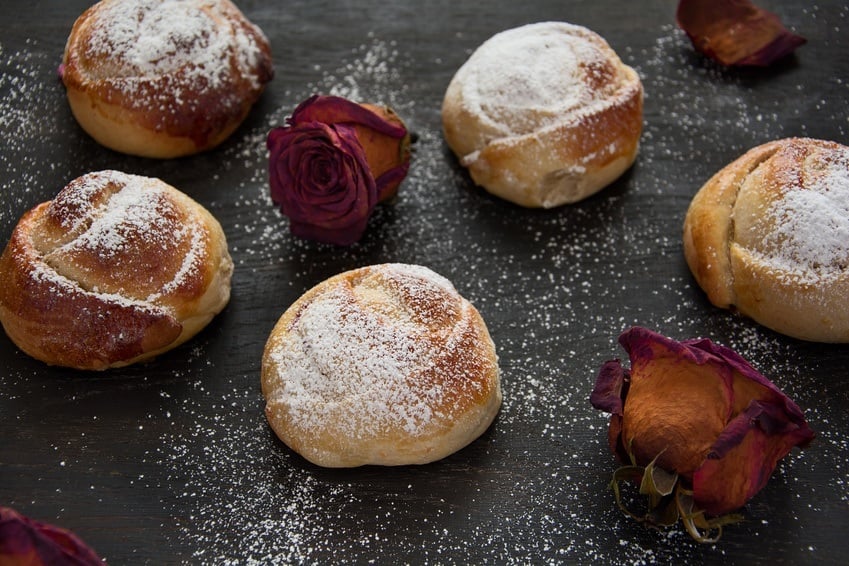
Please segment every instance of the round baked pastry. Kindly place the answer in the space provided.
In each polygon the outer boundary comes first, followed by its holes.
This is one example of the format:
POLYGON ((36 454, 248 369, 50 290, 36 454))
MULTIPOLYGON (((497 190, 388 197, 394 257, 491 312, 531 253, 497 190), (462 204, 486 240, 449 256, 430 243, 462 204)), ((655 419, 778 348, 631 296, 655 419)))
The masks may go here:
POLYGON ((443 458, 469 444, 488 428, 500 408, 502 396, 495 348, 480 313, 444 278, 424 267, 404 264, 380 264, 339 274, 310 289, 284 313, 272 331, 265 348, 262 365, 262 385, 268 422, 281 440, 312 463, 328 467, 352 467, 369 464, 384 465, 424 464, 443 458))
POLYGON ((123 153, 156 158, 170 158, 192 154, 215 147, 231 135, 243 121, 273 75, 269 43, 259 28, 249 22, 229 0, 103 0, 88 9, 77 19, 68 38, 60 71, 72 112, 83 129, 104 146, 123 153))
POLYGON ((449 84, 442 104, 442 122, 446 141, 476 183, 495 195, 523 206, 548 208, 581 200, 604 188, 630 167, 636 158, 642 126, 643 88, 637 73, 624 64, 601 36, 583 27, 559 22, 545 22, 527 25, 499 33, 483 43, 457 72, 449 84))
POLYGON ((110 171, 87 174, 70 182, 53 200, 34 207, 20 218, 0 259, 0 321, 13 342, 26 353, 51 365, 97 370, 127 365, 158 355, 181 344, 201 330, 229 301, 232 264, 222 227, 204 207, 161 180, 110 171))
POLYGON ((805 340, 821 342, 849 342, 849 148, 833 142, 802 138, 789 138, 767 143, 752 149, 714 175, 696 194, 686 215, 683 237, 686 260, 696 279, 714 305, 723 308, 731 308, 780 333, 805 340))

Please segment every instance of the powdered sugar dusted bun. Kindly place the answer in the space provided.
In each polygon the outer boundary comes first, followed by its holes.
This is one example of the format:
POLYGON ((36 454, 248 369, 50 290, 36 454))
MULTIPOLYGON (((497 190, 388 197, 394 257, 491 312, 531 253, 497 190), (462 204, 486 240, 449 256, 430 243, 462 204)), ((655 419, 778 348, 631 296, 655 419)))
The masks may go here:
POLYGON ((386 465, 421 464, 438 460, 466 446, 486 430, 498 412, 502 398, 495 346, 478 311, 456 291, 450 282, 425 267, 401 264, 382 264, 349 271, 326 280, 304 294, 281 317, 267 341, 262 364, 262 390, 267 401, 266 414, 271 427, 287 445, 313 463, 329 467, 351 467, 369 464, 386 465))
POLYGON ((84 130, 103 145, 120 152, 148 157, 169 158, 192 154, 214 147, 226 139, 243 121, 273 75, 269 43, 260 29, 248 21, 229 0, 103 0, 85 11, 74 24, 66 45, 61 73, 72 112, 84 130))
POLYGON ((170 350, 199 332, 229 302, 232 263, 220 225, 210 213, 194 200, 158 179, 129 175, 111 170, 84 175, 68 184, 53 200, 34 207, 21 217, 0 259, 0 322, 19 349, 48 364, 95 370, 128 365, 170 350))
POLYGON ((524 26, 499 33, 483 43, 457 72, 450 83, 443 100, 442 117, 445 140, 476 183, 495 195, 526 207, 552 207, 578 201, 598 191, 619 177, 635 161, 642 124, 643 91, 640 79, 633 69, 623 64, 617 55, 601 37, 584 27, 558 22, 545 22, 524 26))
POLYGON ((822 342, 849 342, 849 148, 833 142, 802 138, 790 138, 767 143, 752 149, 714 175, 695 195, 685 219, 683 236, 686 259, 695 277, 713 304, 723 308, 733 308, 775 331, 800 339, 822 342))

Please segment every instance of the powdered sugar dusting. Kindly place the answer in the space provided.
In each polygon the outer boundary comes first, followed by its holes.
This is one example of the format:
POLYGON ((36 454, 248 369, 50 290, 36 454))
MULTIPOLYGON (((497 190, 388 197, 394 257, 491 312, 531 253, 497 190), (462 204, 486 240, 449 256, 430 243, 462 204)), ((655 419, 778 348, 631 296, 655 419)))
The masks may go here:
MULTIPOLYGON (((484 315, 498 347, 504 373, 505 402, 498 420, 486 437, 443 463, 411 469, 326 471, 310 466, 278 442, 266 424, 257 383, 260 345, 240 331, 216 341, 212 333, 184 353, 162 361, 173 374, 141 367, 102 379, 56 379, 40 366, 0 374, 0 383, 12 409, 5 421, 22 430, 37 418, 51 419, 50 442, 38 455, 56 468, 33 467, 40 489, 17 493, 8 488, 9 502, 79 522, 108 546, 125 549, 124 560, 109 553, 110 562, 156 561, 164 554, 184 564, 248 564, 353 562, 464 563, 475 557, 490 563, 720 563, 748 551, 799 562, 839 562, 844 556, 814 542, 843 524, 827 523, 849 500, 845 406, 847 388, 833 369, 843 355, 841 346, 826 350, 785 339, 747 320, 711 308, 692 281, 680 253, 680 223, 691 196, 716 170, 757 143, 791 135, 828 133, 842 141, 849 132, 846 75, 813 74, 830 83, 820 101, 806 96, 818 42, 810 41, 790 69, 758 79, 698 63, 687 38, 670 22, 646 30, 645 42, 616 47, 639 70, 646 87, 646 125, 636 168, 630 176, 579 206, 537 213, 516 210, 479 193, 447 157, 438 123, 438 92, 420 81, 419 62, 431 52, 376 34, 315 71, 313 83, 283 86, 263 122, 215 154, 212 182, 227 182, 231 191, 214 203, 238 245, 234 255, 241 291, 224 325, 270 326, 285 306, 318 279, 372 258, 422 260, 450 278, 484 315), (763 492, 744 511, 747 521, 727 528, 720 545, 695 545, 681 529, 653 532, 621 515, 607 486, 616 463, 606 445, 607 416, 590 408, 587 399, 599 363, 623 353, 614 340, 630 324, 649 326, 677 339, 706 336, 735 349, 802 406, 819 436, 810 448, 784 459, 763 492), (345 251, 294 240, 268 197, 265 134, 309 94, 330 92, 392 105, 418 135, 411 171, 393 205, 379 207, 362 243, 345 251), (121 510, 123 499, 150 502, 149 517, 142 519, 121 510), (448 481, 455 496, 434 500, 434 484, 448 481), (63 399, 62 411, 38 408, 48 394, 63 399), (117 422, 131 445, 125 452, 115 438, 117 422), (783 95, 789 83, 798 98, 791 105, 783 95), (253 283, 272 279, 273 294, 253 283), (151 552, 151 537, 168 548, 151 552), (825 118, 809 121, 812 110, 825 118)), ((32 50, 0 53, 1 120, 9 132, 0 159, 6 170, 1 218, 9 233, 16 219, 48 190, 87 169, 100 167, 66 114, 43 111, 64 105, 61 87, 50 82, 56 62, 45 47, 28 44, 32 50), (69 143, 59 151, 44 131, 65 131, 69 143)), ((799 27, 829 29, 824 49, 837 48, 849 15, 814 4, 797 9, 799 27)), ((454 42, 471 50, 478 41, 454 42)))
MULTIPOLYGON (((0 41, 0 129, 3 133, 3 150, 0 154, 0 166, 5 172, 0 181, 0 191, 4 196, 0 201, 0 222, 7 224, 9 230, 24 211, 33 206, 39 188, 49 181, 51 175, 65 179, 72 178, 71 165, 56 158, 57 144, 46 146, 44 141, 48 132, 66 132, 67 128, 58 112, 45 112, 45 108, 58 108, 65 103, 64 96, 55 79, 55 54, 49 54, 45 48, 30 39, 27 50, 10 52, 0 41)), ((39 195, 39 200, 48 200, 39 195)))
POLYGON ((48 284, 52 293, 60 299, 76 294, 96 296, 98 301, 108 304, 129 308, 143 312, 161 314, 164 309, 146 301, 137 299, 120 294, 85 290, 75 281, 70 280, 44 262, 39 261, 34 263, 32 268, 28 275, 33 281, 48 284))
POLYGON ((203 262, 208 256, 209 235, 204 222, 192 209, 181 209, 180 194, 159 180, 108 170, 84 175, 72 181, 51 201, 18 230, 25 230, 19 240, 22 265, 35 264, 26 274, 50 296, 58 299, 79 294, 94 296, 102 302, 159 311, 163 304, 162 298, 183 292, 198 293, 198 281, 203 277, 203 262))
POLYGON ((158 179, 112 171, 103 171, 85 175, 71 182, 52 202, 49 209, 51 216, 65 228, 64 243, 55 248, 41 250, 47 262, 59 269, 65 264, 65 258, 97 258, 97 265, 111 264, 109 277, 92 286, 81 279, 80 284, 92 291, 127 293, 124 277, 132 277, 134 288, 147 289, 146 294, 134 298, 155 301, 175 291, 198 275, 208 241, 202 221, 190 210, 182 210, 168 186, 158 179))
POLYGON ((419 371, 427 359, 418 345, 415 327, 400 322, 390 326, 373 314, 355 308, 346 297, 335 294, 313 303, 303 311, 296 325, 299 342, 288 342, 272 354, 285 385, 277 392, 284 396, 276 400, 287 407, 298 428, 306 430, 326 427, 337 419, 339 410, 353 417, 339 421, 347 434, 364 437, 373 436, 386 427, 400 427, 413 436, 418 434, 424 424, 430 421, 431 411, 425 399, 407 383, 406 378, 413 372, 419 371))
POLYGON ((589 30, 566 23, 550 22, 523 26, 497 34, 480 46, 458 72, 455 79, 463 85, 463 99, 470 112, 481 116, 488 125, 501 131, 504 136, 521 135, 574 118, 575 113, 583 114, 591 111, 592 105, 605 102, 619 85, 610 74, 608 58, 613 54, 590 36, 589 30))
POLYGON ((202 268, 202 264, 205 254, 205 247, 208 243, 206 232, 195 223, 188 223, 179 230, 177 237, 181 239, 186 239, 185 231, 189 232, 188 237, 189 245, 187 251, 183 253, 181 265, 174 273, 170 281, 166 282, 161 286, 160 290, 149 295, 146 300, 154 303, 162 297, 174 292, 185 282, 197 274, 202 268))
MULTIPOLYGON (((88 175, 79 182, 73 184, 57 198, 59 206, 69 201, 80 203, 80 213, 71 217, 73 224, 72 231, 83 223, 87 225, 84 231, 56 251, 60 253, 70 252, 76 248, 98 253, 107 259, 126 251, 135 242, 143 241, 150 244, 152 240, 166 252, 185 236, 186 226, 175 223, 173 207, 165 197, 160 185, 152 179, 110 171, 103 174, 88 175), (105 184, 117 184, 119 189, 111 195, 103 206, 94 207, 91 201, 93 193, 103 190, 105 184)), ((64 221, 69 215, 59 215, 64 221)))
POLYGON ((808 173, 800 180, 792 176, 783 188, 781 198, 771 204, 764 214, 765 234, 765 249, 770 250, 765 260, 792 276, 797 281, 813 284, 830 281, 845 274, 849 268, 849 148, 844 146, 824 158, 821 150, 815 152, 806 165, 808 173))
POLYGON ((411 436, 421 435, 439 412, 445 395, 440 382, 421 378, 443 353, 443 348, 452 346, 452 339, 467 322, 467 308, 457 305, 462 300, 444 279, 419 266, 407 271, 405 266, 382 266, 378 278, 388 278, 401 287, 402 298, 388 299, 385 287, 352 283, 351 287, 340 281, 302 307, 288 330, 290 334, 270 353, 279 375, 268 396, 270 405, 280 405, 288 414, 287 421, 308 436, 317 431, 337 431, 333 434, 359 440, 381 437, 388 430, 401 429, 411 436), (422 321, 434 306, 450 314, 454 328, 433 328, 422 321))
POLYGON ((214 89, 224 84, 230 72, 229 63, 234 59, 246 77, 253 82, 255 88, 260 86, 258 78, 251 70, 259 59, 259 48, 254 40, 239 26, 230 25, 225 5, 220 2, 164 0, 143 0, 139 2, 108 2, 101 7, 97 24, 92 27, 90 37, 85 46, 86 56, 94 60, 104 59, 115 61, 104 70, 114 74, 112 78, 125 77, 128 90, 135 88, 142 81, 182 72, 182 80, 191 85, 208 85, 214 89))
MULTIPOLYGON (((741 318, 712 311, 694 287, 681 254, 680 225, 689 197, 720 164, 749 145, 727 135, 739 125, 771 138, 788 132, 779 116, 785 103, 752 111, 756 97, 746 86, 691 64, 688 39, 670 23, 646 46, 622 51, 638 64, 646 85, 648 117, 636 175, 581 205, 543 213, 516 211, 481 195, 447 158, 436 109, 440 98, 422 98, 414 65, 393 42, 373 36, 337 67, 321 70, 322 77, 284 100, 263 124, 226 152, 225 166, 240 170, 230 229, 242 236, 235 258, 244 277, 280 268, 288 277, 278 287, 294 300, 315 281, 369 257, 434 260, 429 266, 447 276, 484 316, 497 346, 503 372, 504 404, 491 434, 446 463, 385 473, 361 468, 336 475, 307 465, 274 439, 266 424, 255 388, 257 369, 231 372, 222 385, 198 380, 190 384, 195 395, 165 400, 163 409, 183 416, 163 439, 161 451, 177 501, 167 501, 179 522, 178 540, 191 550, 190 563, 241 564, 338 561, 458 563, 480 553, 500 564, 590 562, 641 564, 723 560, 726 547, 695 545, 681 528, 656 534, 622 516, 607 487, 616 464, 606 445, 607 416, 589 407, 588 398, 597 369, 604 360, 622 355, 615 336, 628 325, 641 324, 678 339, 706 336, 737 350, 807 410, 817 405, 819 393, 806 385, 817 364, 800 361, 796 346, 741 318), (418 135, 410 171, 392 207, 378 207, 363 241, 350 249, 329 249, 290 237, 287 224, 268 199, 266 136, 303 99, 316 92, 331 92, 358 100, 388 102, 418 135), (434 501, 426 496, 447 468, 458 488, 457 500, 434 501), (692 111, 709 100, 722 99, 726 112, 719 116, 692 111), (468 460, 480 456, 491 473, 468 460), (656 91, 673 92, 669 99, 657 100, 656 91), (726 148, 724 156, 703 148, 726 148)), ((815 463, 804 451, 785 460, 771 481, 772 499, 800 510, 783 519, 793 531, 803 531, 815 517, 803 508, 816 490, 794 474, 815 463)), ((825 430, 820 446, 837 476, 841 502, 849 499, 845 438, 820 426, 820 416, 812 414, 812 427, 825 430)), ((771 537, 764 505, 755 504, 741 529, 754 539, 771 537)), ((824 106, 845 124, 845 104, 824 106)), ((814 561, 824 553, 802 548, 797 555, 814 561)))

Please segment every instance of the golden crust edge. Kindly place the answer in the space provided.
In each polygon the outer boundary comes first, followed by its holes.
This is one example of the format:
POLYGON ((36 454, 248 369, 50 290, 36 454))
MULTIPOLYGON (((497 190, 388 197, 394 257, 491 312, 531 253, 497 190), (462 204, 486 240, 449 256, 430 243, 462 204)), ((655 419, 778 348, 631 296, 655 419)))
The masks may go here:
POLYGON ((778 150, 781 144, 781 140, 763 144, 749 150, 714 174, 695 194, 687 210, 683 225, 683 245, 685 258, 692 274, 713 305, 722 308, 731 308, 736 302, 734 274, 730 259, 730 248, 733 241, 733 210, 739 190, 749 174, 778 150))

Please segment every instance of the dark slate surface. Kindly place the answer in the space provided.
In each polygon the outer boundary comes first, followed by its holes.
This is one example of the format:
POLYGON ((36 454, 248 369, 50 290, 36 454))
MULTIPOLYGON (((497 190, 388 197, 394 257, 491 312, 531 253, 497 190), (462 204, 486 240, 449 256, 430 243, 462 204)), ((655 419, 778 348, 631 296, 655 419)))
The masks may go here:
POLYGON ((803 135, 849 143, 849 10, 840 2, 762 1, 810 43, 770 70, 726 71, 698 56, 674 22, 674 2, 557 1, 492 2, 240 2, 242 9, 270 36, 278 75, 244 126, 221 148, 197 157, 162 162, 126 157, 101 148, 76 127, 55 72, 70 27, 87 1, 2 2, 0 25, 0 237, 6 242, 19 216, 82 173, 109 168, 163 178, 210 208, 224 227, 236 263, 231 304, 199 337, 149 364, 94 375, 48 367, 23 355, 3 334, 0 338, 0 504, 73 530, 113 564, 318 562, 571 563, 837 563, 849 552, 848 347, 803 343, 777 334, 709 304, 687 270, 682 254, 681 225, 690 197, 715 171, 754 145, 784 136, 803 135), (441 462, 419 467, 324 470, 310 465, 278 442, 264 421, 258 375, 263 344, 276 319, 302 292, 328 276, 350 268, 389 260, 423 264, 448 277, 483 313, 500 354, 505 400, 499 419, 480 440, 441 462), (811 446, 784 459, 769 483, 743 510, 746 522, 728 528, 718 545, 697 545, 680 528, 656 533, 626 518, 617 510, 607 484, 617 464, 606 448, 606 416, 591 409, 587 399, 601 362, 625 355, 615 342, 619 332, 639 324, 679 339, 703 336, 735 348, 799 403, 819 436, 811 446), (497 31, 540 20, 565 20, 599 32, 642 77, 646 91, 644 136, 637 165, 608 189, 577 205, 547 211, 521 210, 474 187, 441 139, 439 108, 448 81, 474 48, 497 31), (362 243, 346 250, 295 240, 267 196, 265 133, 314 91, 391 104, 419 135, 412 169, 395 204, 379 208, 362 243))

